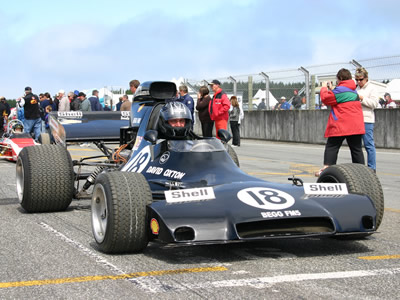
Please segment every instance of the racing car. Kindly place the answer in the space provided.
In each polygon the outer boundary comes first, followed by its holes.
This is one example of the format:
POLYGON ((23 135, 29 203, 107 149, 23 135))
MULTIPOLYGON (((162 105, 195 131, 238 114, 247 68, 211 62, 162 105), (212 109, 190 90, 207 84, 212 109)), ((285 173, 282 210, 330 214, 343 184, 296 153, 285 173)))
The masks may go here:
MULTIPOLYGON (((16 161, 19 154, 24 147, 39 145, 39 143, 36 143, 30 134, 23 132, 23 124, 19 119, 15 119, 8 122, 5 132, 0 139, 0 157, 10 161, 16 161)), ((43 143, 50 144, 50 138, 48 134, 42 133, 39 139, 43 143)))
POLYGON ((363 238, 377 231, 383 217, 384 201, 382 187, 375 173, 365 166, 358 164, 334 165, 324 170, 316 183, 305 183, 299 178, 294 177, 286 184, 265 181, 247 174, 241 170, 236 152, 227 144, 231 136, 228 131, 218 130, 218 138, 203 138, 190 131, 186 138, 165 137, 159 129, 163 121, 163 108, 176 94, 176 85, 170 82, 155 81, 142 83, 135 94, 128 126, 120 127, 119 146, 113 148, 99 136, 93 140, 93 133, 88 132, 86 136, 82 128, 79 132, 80 140, 90 140, 98 146, 104 156, 87 157, 73 161, 66 147, 76 136, 69 134, 69 124, 85 126, 84 122, 70 122, 63 125, 54 116, 50 123, 57 135, 56 144, 27 147, 21 151, 16 166, 17 192, 20 205, 28 212, 50 212, 67 210, 73 199, 91 198, 91 220, 93 236, 98 249, 105 253, 123 253, 142 252, 151 241, 190 244, 219 243, 287 238, 328 237, 363 238))

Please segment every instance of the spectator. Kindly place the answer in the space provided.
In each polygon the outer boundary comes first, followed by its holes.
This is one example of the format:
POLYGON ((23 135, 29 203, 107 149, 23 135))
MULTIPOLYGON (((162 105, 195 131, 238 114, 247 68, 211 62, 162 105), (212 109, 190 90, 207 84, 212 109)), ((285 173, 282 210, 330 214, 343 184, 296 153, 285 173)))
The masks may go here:
POLYGON ((97 90, 93 90, 92 92, 92 96, 88 98, 88 99, 91 104, 91 111, 103 111, 103 108, 100 103, 98 95, 99 95, 99 91, 97 90))
POLYGON ((111 111, 111 108, 107 105, 109 104, 105 104, 104 107, 104 111, 111 111))
POLYGON ((64 90, 59 90, 58 95, 59 102, 58 109, 60 111, 70 111, 70 100, 65 95, 65 94, 64 90))
POLYGON ((214 121, 211 120, 208 108, 210 103, 211 99, 209 95, 209 90, 206 86, 202 86, 199 90, 196 107, 201 125, 203 137, 212 137, 212 133, 214 124, 214 121))
MULTIPOLYGON (((72 92, 69 92, 68 94, 68 98, 70 102, 70 107, 71 111, 78 111, 80 110, 81 102, 80 98, 72 92)), ((77 94, 79 95, 79 93, 77 94)))
MULTIPOLYGON (((130 90, 132 93, 134 95, 136 91, 140 84, 141 83, 137 80, 131 80, 129 84, 130 88, 130 90)), ((130 108, 129 110, 131 110, 130 108)))
POLYGON ((377 93, 373 86, 368 79, 368 73, 366 69, 361 67, 356 69, 355 80, 358 85, 357 90, 362 107, 363 112, 365 129, 365 133, 362 137, 367 154, 367 158, 368 166, 369 167, 376 172, 376 152, 374 140, 374 128, 375 118, 374 109, 379 106, 379 102, 377 93))
POLYGON ((386 104, 385 107, 388 108, 396 108, 397 106, 395 102, 396 101, 393 101, 390 94, 389 93, 385 93, 384 97, 386 101, 385 100, 386 104))
POLYGON ((323 82, 320 92, 320 97, 324 104, 331 106, 331 110, 327 124, 325 135, 328 139, 325 147, 324 158, 324 167, 314 174, 318 177, 324 169, 331 165, 336 165, 338 153, 344 139, 346 140, 351 152, 352 162, 355 163, 365 164, 362 149, 362 136, 365 132, 364 123, 364 119, 361 104, 356 89, 355 83, 349 70, 343 68, 338 71, 337 76, 338 85, 332 90, 330 90, 331 85, 327 86, 327 82, 323 82))
POLYGON ((47 105, 49 106, 46 106, 45 111, 45 129, 44 131, 48 133, 50 133, 49 122, 49 114, 52 110, 52 106, 51 105, 47 105))
POLYGON ((18 107, 24 107, 24 131, 29 134, 34 133, 34 139, 37 141, 41 133, 42 120, 40 116, 39 105, 39 100, 38 96, 32 93, 32 89, 29 87, 25 87, 25 96, 17 99, 18 107))
POLYGON ((8 118, 9 114, 10 116, 11 110, 10 106, 5 97, 1 97, 1 101, 0 102, 6 107, 5 116, 7 116, 8 118))
POLYGON ((215 122, 216 132, 218 138, 218 130, 223 129, 227 130, 227 124, 229 117, 230 102, 225 92, 224 93, 220 86, 222 84, 217 80, 213 80, 210 84, 213 91, 214 91, 214 95, 210 103, 209 107, 209 111, 211 119, 215 122))
POLYGON ((1 97, 0 106, 0 139, 3 136, 4 132, 4 126, 6 118, 6 107, 3 102, 3 98, 5 97, 1 97))
POLYGON ((298 91, 296 88, 294 91, 293 101, 292 99, 292 105, 294 109, 299 109, 301 108, 301 104, 302 104, 300 96, 298 95, 298 91))
POLYGON ((57 109, 56 105, 52 99, 50 93, 46 92, 45 94, 44 92, 44 99, 40 104, 43 109, 44 109, 49 105, 51 106, 52 110, 52 111, 56 111, 57 109))
POLYGON ((230 100, 232 107, 232 108, 229 113, 230 125, 233 137, 232 143, 232 147, 236 147, 240 146, 240 133, 239 126, 240 110, 238 101, 236 96, 231 96, 230 100))
POLYGON ((307 109, 307 104, 306 97, 303 97, 301 100, 301 104, 302 102, 300 109, 304 110, 307 109))
POLYGON ((131 103, 127 95, 123 95, 122 100, 123 101, 121 106, 120 109, 122 111, 131 111, 131 103))
POLYGON ((257 110, 264 110, 266 109, 265 98, 262 98, 262 100, 259 104, 257 108, 257 110))
POLYGON ((78 96, 78 99, 81 101, 79 109, 81 111, 91 111, 91 105, 90 101, 86 98, 86 94, 82 92, 80 92, 78 96))
POLYGON ((119 101, 116 105, 116 110, 119 111, 120 111, 121 106, 123 102, 122 99, 123 101, 123 97, 119 97, 119 101))
POLYGON ((292 110, 293 108, 293 106, 289 103, 287 102, 285 97, 283 95, 281 98, 281 102, 279 106, 279 109, 282 110, 292 110))
POLYGON ((181 85, 179 88, 179 94, 180 96, 177 101, 178 101, 186 105, 189 109, 192 115, 192 122, 194 122, 194 117, 193 119, 194 113, 194 103, 193 99, 188 93, 188 89, 186 85, 181 85))

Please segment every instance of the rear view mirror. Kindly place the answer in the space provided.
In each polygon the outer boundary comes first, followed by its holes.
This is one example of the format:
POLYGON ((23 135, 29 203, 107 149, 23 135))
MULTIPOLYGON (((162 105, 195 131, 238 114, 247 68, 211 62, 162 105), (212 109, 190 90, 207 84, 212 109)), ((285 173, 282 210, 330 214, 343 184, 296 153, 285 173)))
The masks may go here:
POLYGON ((223 129, 219 129, 217 134, 221 141, 225 142, 226 144, 231 139, 231 135, 227 130, 223 129))
POLYGON ((148 130, 144 135, 144 139, 154 145, 156 143, 158 136, 158 132, 155 130, 148 130))

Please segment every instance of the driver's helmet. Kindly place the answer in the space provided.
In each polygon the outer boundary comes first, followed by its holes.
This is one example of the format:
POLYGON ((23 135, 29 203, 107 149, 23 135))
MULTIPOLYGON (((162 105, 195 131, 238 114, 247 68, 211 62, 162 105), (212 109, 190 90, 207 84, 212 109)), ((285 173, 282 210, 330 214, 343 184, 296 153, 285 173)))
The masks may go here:
POLYGON ((184 104, 180 102, 176 101, 172 101, 163 106, 160 111, 160 115, 158 127, 159 131, 165 138, 176 139, 184 139, 188 134, 191 128, 192 122, 192 118, 191 113, 188 107, 184 104), (183 127, 179 127, 170 125, 169 121, 176 119, 184 119, 185 123, 183 127))
POLYGON ((21 123, 17 123, 13 125, 12 128, 12 133, 22 133, 23 131, 23 125, 21 123))

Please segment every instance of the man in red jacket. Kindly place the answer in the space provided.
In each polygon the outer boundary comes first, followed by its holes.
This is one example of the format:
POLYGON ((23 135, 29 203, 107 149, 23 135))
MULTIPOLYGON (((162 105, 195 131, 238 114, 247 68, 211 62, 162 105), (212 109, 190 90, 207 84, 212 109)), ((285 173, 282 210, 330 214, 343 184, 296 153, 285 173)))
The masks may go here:
POLYGON ((219 80, 214 80, 209 84, 214 92, 213 98, 209 104, 209 111, 211 120, 215 121, 216 133, 218 138, 218 130, 223 129, 227 130, 227 126, 229 118, 229 110, 231 105, 228 97, 225 92, 224 93, 220 86, 221 84, 219 80))

